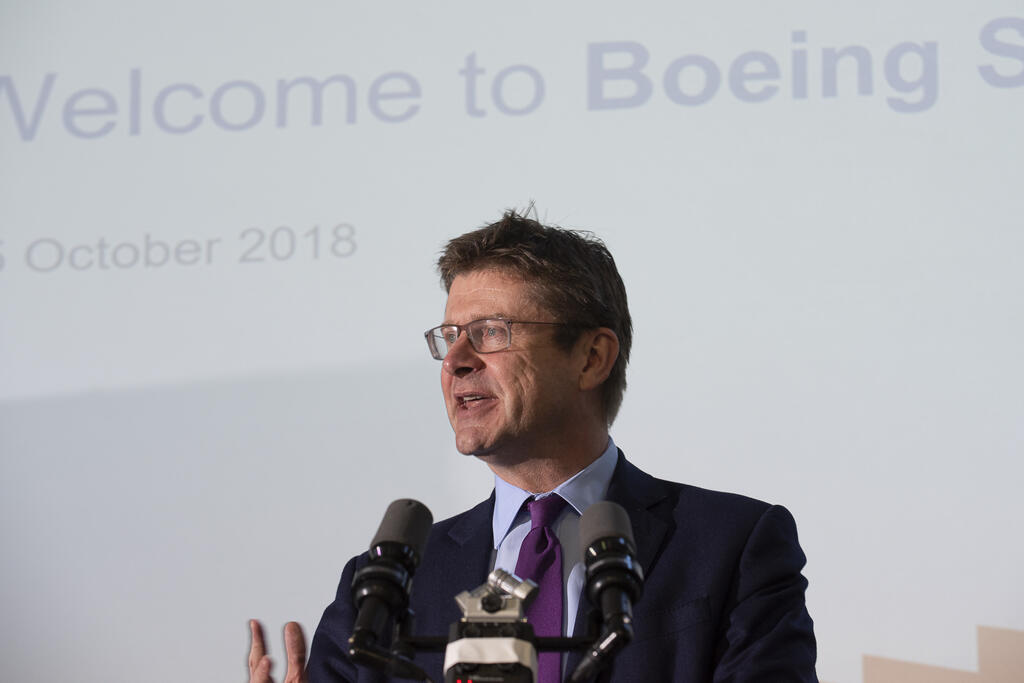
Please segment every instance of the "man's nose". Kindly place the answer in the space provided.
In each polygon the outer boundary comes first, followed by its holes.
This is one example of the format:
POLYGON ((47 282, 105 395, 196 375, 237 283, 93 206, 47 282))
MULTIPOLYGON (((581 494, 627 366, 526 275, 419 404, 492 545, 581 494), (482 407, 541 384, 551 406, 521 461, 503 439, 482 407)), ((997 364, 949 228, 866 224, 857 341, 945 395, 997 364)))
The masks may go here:
POLYGON ((457 377, 462 377, 483 367, 483 363, 479 353, 472 346, 466 332, 461 332, 454 343, 449 349, 442 363, 442 367, 445 372, 457 377))

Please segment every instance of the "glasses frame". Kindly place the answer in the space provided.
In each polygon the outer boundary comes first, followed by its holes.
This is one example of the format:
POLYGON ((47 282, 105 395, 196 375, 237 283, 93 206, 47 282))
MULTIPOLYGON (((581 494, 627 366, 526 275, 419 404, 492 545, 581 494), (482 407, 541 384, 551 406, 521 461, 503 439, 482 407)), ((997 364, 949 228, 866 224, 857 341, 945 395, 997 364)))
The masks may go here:
POLYGON ((542 325, 571 327, 576 326, 570 323, 543 321, 531 321, 513 320, 502 318, 483 318, 470 321, 464 325, 454 324, 444 324, 436 326, 424 332, 424 337, 433 358, 440 361, 444 360, 448 353, 439 357, 435 350, 435 346, 431 341, 431 336, 444 328, 455 328, 457 332, 456 342, 465 332, 471 346, 477 354, 485 354, 501 352, 511 347, 512 341, 512 325, 542 325), (507 327, 508 331, 507 343, 503 348, 484 351, 477 348, 472 335, 468 335, 468 328, 472 325, 483 322, 502 323, 507 327))

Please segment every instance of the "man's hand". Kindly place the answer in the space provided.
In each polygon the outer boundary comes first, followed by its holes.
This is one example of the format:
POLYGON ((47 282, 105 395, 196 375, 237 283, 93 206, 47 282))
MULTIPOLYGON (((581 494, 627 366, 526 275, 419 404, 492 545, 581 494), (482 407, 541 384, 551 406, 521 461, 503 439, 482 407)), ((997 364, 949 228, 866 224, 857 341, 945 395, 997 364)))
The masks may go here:
MULTIPOLYGON (((306 653, 305 639, 301 626, 295 622, 290 622, 285 625, 284 636, 287 661, 287 669, 283 683, 306 683, 307 679, 305 671, 306 653)), ((248 661, 248 665, 250 674, 249 683, 274 683, 271 677, 272 662, 266 651, 262 627, 258 620, 250 620, 251 644, 248 661)))

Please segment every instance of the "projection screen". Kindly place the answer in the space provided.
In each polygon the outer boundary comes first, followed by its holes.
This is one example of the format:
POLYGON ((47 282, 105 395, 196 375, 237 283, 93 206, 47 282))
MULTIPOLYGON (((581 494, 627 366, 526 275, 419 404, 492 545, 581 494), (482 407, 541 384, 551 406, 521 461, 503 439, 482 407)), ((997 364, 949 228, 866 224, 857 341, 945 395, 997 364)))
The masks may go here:
POLYGON ((417 497, 441 520, 487 497, 493 482, 485 465, 456 453, 422 331, 441 322, 445 298, 432 265, 445 241, 519 207, 547 223, 593 231, 609 245, 625 278, 636 328, 628 391, 611 435, 635 463, 656 476, 781 503, 793 511, 807 556, 808 602, 819 643, 818 674, 833 683, 862 681, 881 658, 972 672, 980 667, 978 626, 1022 638, 1024 391, 1024 191, 1024 9, 1019 2, 555 3, 7 1, 0 5, 0 590, 3 679, 23 681, 244 681, 248 618, 261 618, 281 662, 280 625, 294 618, 311 634, 348 558, 365 549, 389 500, 417 497))

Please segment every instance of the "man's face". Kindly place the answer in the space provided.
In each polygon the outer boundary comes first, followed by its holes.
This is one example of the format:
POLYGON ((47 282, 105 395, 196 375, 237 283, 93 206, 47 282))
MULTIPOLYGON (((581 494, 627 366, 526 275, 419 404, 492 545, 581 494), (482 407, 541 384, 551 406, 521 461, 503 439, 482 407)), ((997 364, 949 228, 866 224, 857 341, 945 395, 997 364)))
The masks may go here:
MULTIPOLYGON (((577 375, 572 368, 572 355, 556 345, 552 325, 512 325, 511 348, 483 355, 473 349, 465 333, 461 334, 443 361, 441 383, 449 419, 454 430, 457 450, 466 455, 495 455, 508 462, 525 458, 546 443, 558 443, 571 425, 579 396, 577 375)), ((479 270, 457 276, 450 287, 445 313, 445 323, 463 325, 474 320, 488 318, 542 322, 558 322, 532 298, 524 280, 495 270, 479 270)))

